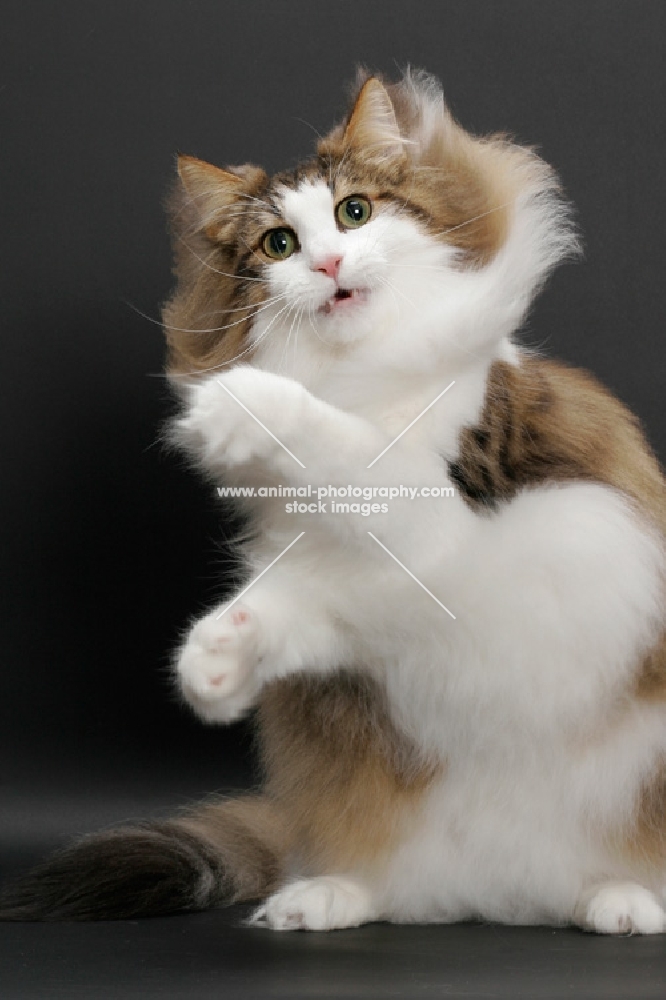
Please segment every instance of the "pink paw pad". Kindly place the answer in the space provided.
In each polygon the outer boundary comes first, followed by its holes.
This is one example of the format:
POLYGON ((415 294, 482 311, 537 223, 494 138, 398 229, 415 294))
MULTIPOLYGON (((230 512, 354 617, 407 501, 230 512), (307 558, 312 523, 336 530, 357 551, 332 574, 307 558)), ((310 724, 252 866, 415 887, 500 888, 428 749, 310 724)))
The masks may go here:
POLYGON ((232 623, 235 625, 240 625, 245 623, 249 620, 249 615, 247 611, 238 610, 232 614, 232 623))
POLYGON ((226 679, 226 674, 223 673, 209 678, 209 684, 213 686, 218 686, 226 679))

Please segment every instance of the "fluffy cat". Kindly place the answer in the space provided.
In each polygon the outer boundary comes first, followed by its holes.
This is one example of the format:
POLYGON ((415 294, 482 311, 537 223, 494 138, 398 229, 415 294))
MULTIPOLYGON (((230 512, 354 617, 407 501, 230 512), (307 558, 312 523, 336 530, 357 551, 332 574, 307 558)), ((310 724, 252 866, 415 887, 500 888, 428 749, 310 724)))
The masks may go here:
POLYGON ((552 171, 536 154, 501 137, 473 138, 453 120, 432 77, 409 73, 396 85, 371 76, 362 81, 345 122, 320 141, 314 159, 273 179, 254 166, 222 169, 182 156, 172 210, 178 286, 164 311, 171 377, 184 402, 174 434, 216 482, 245 487, 350 486, 375 499, 388 487, 429 488, 443 496, 398 497, 355 513, 293 512, 281 498, 247 498, 255 529, 244 545, 247 585, 192 626, 178 654, 174 672, 184 698, 205 721, 227 723, 257 706, 266 777, 262 792, 208 803, 177 818, 94 835, 65 850, 4 893, 4 919, 110 918, 202 908, 238 900, 261 902, 252 919, 277 930, 343 928, 374 920, 572 924, 603 933, 657 933, 666 929, 666 644, 664 590, 665 481, 634 417, 590 376, 524 350, 512 339, 549 271, 577 246, 569 212, 552 171))

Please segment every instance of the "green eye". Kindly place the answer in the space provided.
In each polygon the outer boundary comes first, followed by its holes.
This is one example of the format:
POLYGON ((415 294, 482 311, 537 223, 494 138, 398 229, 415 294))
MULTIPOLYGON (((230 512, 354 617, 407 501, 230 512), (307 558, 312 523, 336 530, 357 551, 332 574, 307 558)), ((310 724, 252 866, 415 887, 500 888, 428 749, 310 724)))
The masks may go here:
POLYGON ((345 228, 357 228, 365 224, 371 216, 372 208, 370 201, 365 197, 358 195, 353 195, 343 200, 338 206, 336 212, 338 222, 345 228))
POLYGON ((292 230, 285 228, 279 228, 268 231, 264 236, 262 242, 262 247, 264 252, 269 258, 277 260, 284 260, 291 256, 297 249, 297 242, 295 234, 292 230))

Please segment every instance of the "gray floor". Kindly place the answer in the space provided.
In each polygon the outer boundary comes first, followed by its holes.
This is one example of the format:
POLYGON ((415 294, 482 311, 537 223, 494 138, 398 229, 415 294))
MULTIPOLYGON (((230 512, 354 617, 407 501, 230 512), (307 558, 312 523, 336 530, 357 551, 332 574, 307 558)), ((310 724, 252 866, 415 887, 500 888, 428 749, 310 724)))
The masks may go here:
POLYGON ((662 938, 605 939, 575 932, 468 925, 448 927, 395 927, 380 925, 326 934, 278 934, 242 926, 246 909, 234 908, 224 911, 152 920, 104 924, 4 925, 0 932, 0 991, 3 998, 126 1000, 160 998, 376 998, 407 997, 526 998, 663 998, 666 993, 666 954, 662 938))

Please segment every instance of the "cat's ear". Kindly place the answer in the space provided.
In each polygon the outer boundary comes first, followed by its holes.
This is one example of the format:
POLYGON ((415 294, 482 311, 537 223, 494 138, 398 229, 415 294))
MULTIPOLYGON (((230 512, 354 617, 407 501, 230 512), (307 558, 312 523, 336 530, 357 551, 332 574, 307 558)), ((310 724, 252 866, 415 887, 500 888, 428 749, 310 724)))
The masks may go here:
POLYGON ((342 140, 345 149, 350 148, 364 153, 367 158, 378 161, 383 161, 387 159, 398 160, 405 158, 405 141, 401 134, 392 101, 385 87, 377 77, 370 77, 363 85, 359 93, 343 133, 342 140))
POLYGON ((195 220, 196 227, 212 240, 224 240, 234 227, 235 216, 234 207, 242 202, 245 197, 259 190, 265 182, 266 174, 262 169, 249 164, 223 169, 191 156, 181 154, 178 158, 178 175, 187 204, 189 216, 195 220))

